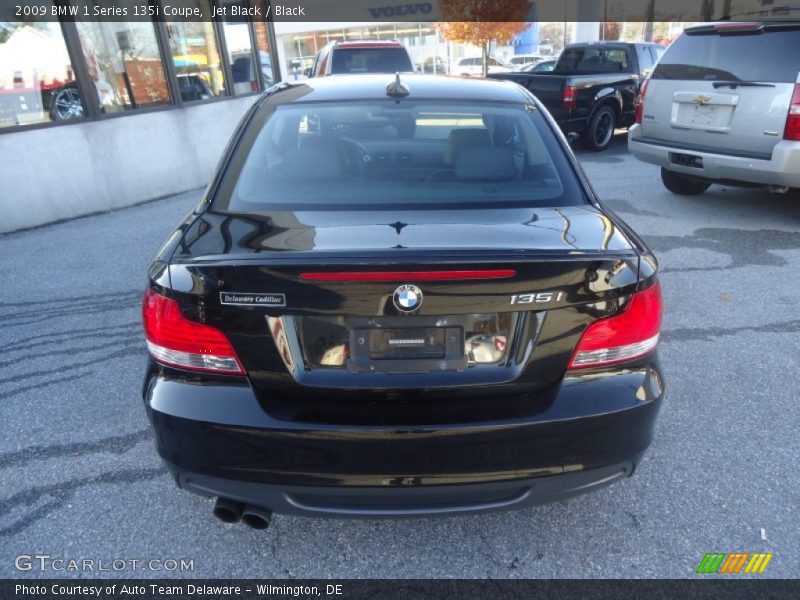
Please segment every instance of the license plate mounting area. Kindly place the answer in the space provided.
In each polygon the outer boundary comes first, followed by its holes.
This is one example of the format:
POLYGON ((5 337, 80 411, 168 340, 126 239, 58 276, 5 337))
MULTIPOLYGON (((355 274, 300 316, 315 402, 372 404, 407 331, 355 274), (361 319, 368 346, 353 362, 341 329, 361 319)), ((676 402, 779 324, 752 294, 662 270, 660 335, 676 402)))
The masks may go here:
POLYGON ((349 336, 349 356, 346 367, 352 372, 421 373, 436 371, 461 371, 468 367, 468 358, 465 353, 464 335, 466 319, 461 317, 429 317, 412 316, 408 317, 354 317, 347 320, 349 336))

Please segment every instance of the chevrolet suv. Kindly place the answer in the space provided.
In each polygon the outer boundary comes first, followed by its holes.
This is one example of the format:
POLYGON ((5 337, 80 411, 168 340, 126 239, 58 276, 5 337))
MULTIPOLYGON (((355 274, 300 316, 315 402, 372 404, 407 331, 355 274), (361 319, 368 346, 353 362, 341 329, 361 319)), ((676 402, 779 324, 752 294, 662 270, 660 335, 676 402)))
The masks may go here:
POLYGON ((663 183, 672 192, 685 195, 701 194, 713 183, 764 186, 775 192, 785 192, 792 188, 800 188, 800 28, 800 22, 726 22, 690 27, 669 47, 640 91, 636 109, 636 125, 630 129, 629 149, 637 159, 660 166, 663 183))

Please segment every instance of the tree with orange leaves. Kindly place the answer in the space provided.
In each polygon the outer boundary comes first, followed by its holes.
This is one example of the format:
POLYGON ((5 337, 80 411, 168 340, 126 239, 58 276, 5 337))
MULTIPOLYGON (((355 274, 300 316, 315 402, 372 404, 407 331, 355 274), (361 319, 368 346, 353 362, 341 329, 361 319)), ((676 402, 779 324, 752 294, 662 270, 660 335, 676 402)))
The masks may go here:
POLYGON ((488 74, 488 57, 490 45, 493 41, 499 44, 506 43, 524 31, 527 26, 526 20, 532 9, 532 0, 439 0, 440 15, 447 21, 438 24, 437 28, 445 39, 457 43, 469 44, 481 47, 483 77, 488 74))

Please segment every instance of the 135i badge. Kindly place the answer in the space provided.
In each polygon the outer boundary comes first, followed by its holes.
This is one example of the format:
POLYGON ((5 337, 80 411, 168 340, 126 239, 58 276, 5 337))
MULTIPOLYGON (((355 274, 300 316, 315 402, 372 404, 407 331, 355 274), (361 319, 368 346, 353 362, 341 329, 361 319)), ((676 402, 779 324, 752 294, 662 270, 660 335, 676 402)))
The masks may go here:
POLYGON ((220 292, 220 303, 224 305, 244 306, 286 307, 285 294, 281 293, 251 293, 229 292, 220 292))
POLYGON ((530 293, 516 294, 511 296, 510 304, 521 304, 542 303, 557 302, 561 300, 564 294, 563 292, 539 292, 537 293, 530 293))

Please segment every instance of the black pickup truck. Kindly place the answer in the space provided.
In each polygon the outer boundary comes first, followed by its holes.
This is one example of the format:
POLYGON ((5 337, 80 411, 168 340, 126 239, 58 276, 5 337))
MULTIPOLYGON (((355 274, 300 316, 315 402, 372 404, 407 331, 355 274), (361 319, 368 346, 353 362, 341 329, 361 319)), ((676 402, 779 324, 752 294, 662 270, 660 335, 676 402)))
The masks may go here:
POLYGON ((491 78, 515 81, 533 92, 548 109, 566 134, 579 133, 583 146, 598 152, 607 148, 617 127, 627 127, 634 122, 635 104, 640 84, 648 75, 665 48, 659 44, 615 42, 572 43, 565 48, 551 72, 515 72, 491 74, 491 78))

